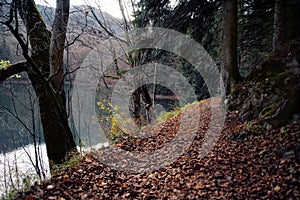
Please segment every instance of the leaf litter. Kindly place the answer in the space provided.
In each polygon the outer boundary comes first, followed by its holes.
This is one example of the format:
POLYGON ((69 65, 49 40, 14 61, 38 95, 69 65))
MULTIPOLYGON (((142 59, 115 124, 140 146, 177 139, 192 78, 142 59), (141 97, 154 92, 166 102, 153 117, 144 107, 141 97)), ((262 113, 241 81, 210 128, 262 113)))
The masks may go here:
MULTIPOLYGON (((183 129, 187 131, 196 131, 196 136, 188 150, 175 161, 161 168, 148 173, 140 173, 134 174, 113 169, 102 163, 91 154, 85 156, 76 167, 67 169, 55 175, 49 180, 34 185, 28 190, 17 194, 16 199, 150 199, 300 199, 299 181, 300 169, 299 159, 300 145, 300 120, 294 120, 288 121, 283 125, 272 128, 267 127, 257 120, 242 122, 237 119, 238 111, 228 112, 222 133, 212 151, 203 157, 201 153, 201 147, 211 114, 211 109, 216 109, 205 106, 210 101, 206 100, 194 105, 188 110, 191 124, 183 129), (199 127, 193 127, 192 117, 199 107, 204 108, 199 127)), ((151 131, 152 138, 135 138, 131 140, 124 140, 115 145, 127 151, 134 152, 150 152, 161 148, 173 138, 178 129, 179 116, 170 119, 146 131, 151 131)), ((113 157, 112 155, 103 153, 106 158, 113 157)))

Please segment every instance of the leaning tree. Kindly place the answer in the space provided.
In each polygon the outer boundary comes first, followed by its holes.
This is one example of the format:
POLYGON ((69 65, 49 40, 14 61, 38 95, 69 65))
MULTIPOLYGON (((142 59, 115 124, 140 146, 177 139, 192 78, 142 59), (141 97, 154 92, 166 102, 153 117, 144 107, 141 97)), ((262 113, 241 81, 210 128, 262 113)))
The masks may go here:
POLYGON ((2 14, 0 23, 8 28, 9 30, 17 40, 22 49, 24 60, 23 62, 15 63, 7 67, 0 69, 0 83, 1 83, 15 74, 23 72, 27 73, 35 92, 39 102, 40 113, 44 136, 47 149, 47 153, 50 163, 50 167, 54 164, 58 164, 64 162, 69 151, 76 150, 76 145, 73 138, 72 132, 68 124, 68 119, 66 107, 66 101, 64 89, 64 83, 63 56, 65 45, 66 32, 69 15, 69 10, 70 4, 69 0, 57 0, 56 4, 55 16, 51 31, 48 30, 44 21, 34 1, 35 0, 13 0, 9 1, 5 1, 0 4, 2 10, 8 11, 2 14), (22 34, 24 28, 26 35, 22 34))

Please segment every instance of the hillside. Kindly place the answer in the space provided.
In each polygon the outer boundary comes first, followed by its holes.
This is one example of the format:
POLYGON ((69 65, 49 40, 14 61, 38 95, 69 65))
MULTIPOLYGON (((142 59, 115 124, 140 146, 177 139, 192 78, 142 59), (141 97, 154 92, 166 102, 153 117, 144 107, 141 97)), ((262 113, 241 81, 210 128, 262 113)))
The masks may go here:
MULTIPOLYGON (((261 122, 256 119, 244 122, 237 121, 238 111, 227 112, 225 125, 217 143, 211 152, 203 157, 199 150, 203 141, 203 131, 210 115, 202 115, 200 127, 196 127, 197 133, 193 142, 187 151, 174 162, 158 170, 154 170, 150 173, 132 174, 115 170, 101 163, 91 155, 84 156, 77 166, 66 169, 55 175, 52 179, 31 187, 29 191, 19 193, 16 199, 106 199, 210 199, 214 198, 221 199, 258 199, 296 199, 300 197, 298 180, 300 172, 299 162, 300 120, 290 120, 284 125, 269 129, 261 122)), ((130 141, 126 141, 114 144, 129 151, 152 151, 166 144, 178 126, 178 116, 166 121, 156 128, 152 129, 153 132, 160 130, 155 139, 137 139, 130 141), (159 137, 161 142, 157 142, 159 137)), ((211 113, 207 105, 211 100, 206 100, 193 105, 187 110, 192 117, 198 109, 204 109, 204 113, 211 113)), ((196 128, 191 125, 188 129, 196 128)), ((113 157, 112 153, 108 156, 113 157)))
MULTIPOLYGON (((107 46, 106 42, 107 36, 97 21, 89 11, 87 16, 83 13, 87 10, 87 6, 71 6, 70 11, 67 35, 67 42, 69 55, 68 64, 71 70, 75 68, 79 67, 83 60, 90 50, 100 44, 107 46)), ((13 35, 9 32, 5 26, 1 25, 0 28, 3 34, 0 35, 0 60, 10 60, 11 63, 23 61, 22 51, 13 35)), ((97 8, 92 7, 97 18, 108 30, 115 34, 117 34, 122 31, 122 25, 121 20, 110 15, 109 13, 103 12, 97 8)), ((49 30, 51 30, 55 12, 55 8, 45 6, 41 5, 37 5, 38 8, 49 30)), ((19 23, 21 33, 24 30, 23 23, 19 23)))

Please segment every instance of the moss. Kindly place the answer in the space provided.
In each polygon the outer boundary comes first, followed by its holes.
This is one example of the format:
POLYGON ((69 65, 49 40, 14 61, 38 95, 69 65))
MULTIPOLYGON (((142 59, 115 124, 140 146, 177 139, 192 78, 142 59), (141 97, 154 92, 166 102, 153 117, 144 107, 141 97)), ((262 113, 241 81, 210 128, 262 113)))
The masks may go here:
POLYGON ((282 102, 279 101, 275 102, 276 103, 270 105, 265 108, 260 112, 259 117, 261 119, 267 119, 267 118, 272 116, 275 115, 276 110, 278 109, 281 103, 282 102))
POLYGON ((79 164, 82 159, 81 155, 77 152, 70 152, 68 155, 68 159, 64 163, 60 164, 53 165, 50 170, 51 170, 51 175, 54 176, 69 169, 74 168, 79 164))
POLYGON ((252 135, 258 135, 266 133, 266 130, 267 124, 261 121, 251 120, 253 121, 248 121, 245 126, 245 130, 248 132, 252 133, 252 135))

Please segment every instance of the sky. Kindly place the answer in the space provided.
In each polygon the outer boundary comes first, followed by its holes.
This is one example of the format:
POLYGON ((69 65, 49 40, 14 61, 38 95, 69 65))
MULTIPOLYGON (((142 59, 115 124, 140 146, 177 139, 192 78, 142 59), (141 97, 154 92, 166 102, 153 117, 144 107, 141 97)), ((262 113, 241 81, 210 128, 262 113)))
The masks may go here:
MULTIPOLYGON (((115 17, 122 18, 121 12, 120 12, 118 0, 70 0, 71 6, 74 5, 90 5, 94 7, 99 8, 100 7, 102 11, 106 12, 115 17)), ((54 7, 56 6, 56 0, 35 0, 36 4, 39 4, 54 7)), ((129 4, 127 3, 126 5, 128 11, 130 16, 131 12, 130 10, 128 7, 129 4)), ((127 2, 129 1, 125 0, 125 2, 127 2)))

